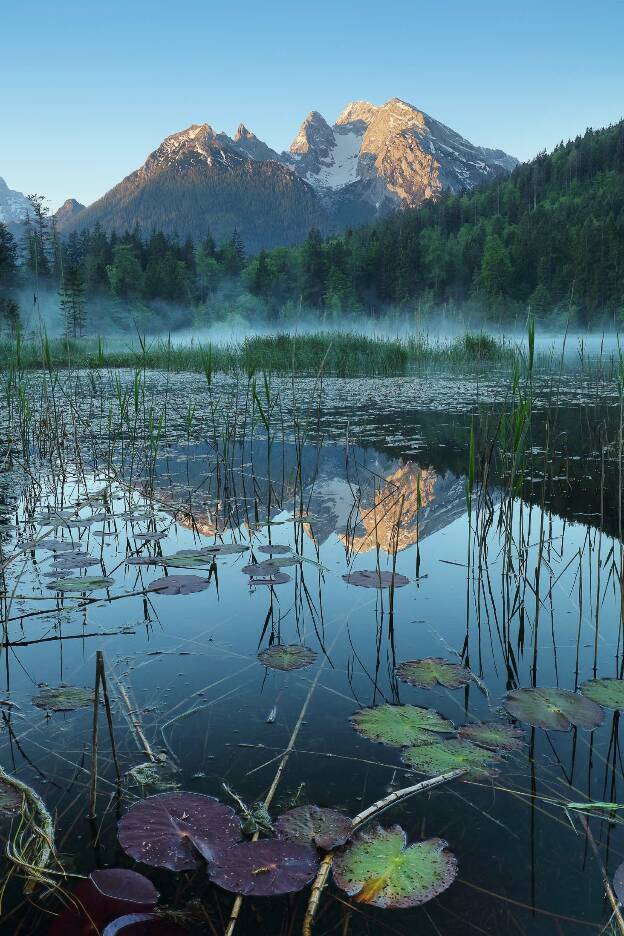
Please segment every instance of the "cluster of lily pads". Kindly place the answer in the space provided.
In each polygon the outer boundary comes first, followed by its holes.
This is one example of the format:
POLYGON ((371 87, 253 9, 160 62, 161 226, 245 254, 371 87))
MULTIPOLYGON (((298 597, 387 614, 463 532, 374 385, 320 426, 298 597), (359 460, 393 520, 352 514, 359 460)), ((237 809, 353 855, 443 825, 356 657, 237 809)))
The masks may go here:
MULTIPOLYGON (((351 819, 335 810, 311 805, 297 807, 282 814, 270 828, 271 837, 244 839, 241 821, 233 808, 208 795, 189 792, 175 792, 153 795, 132 805, 118 823, 118 841, 126 854, 140 864, 173 872, 204 873, 209 881, 227 892, 244 896, 269 897, 301 891, 316 877, 323 853, 333 852, 333 878, 338 887, 357 900, 384 908, 415 907, 445 891, 455 878, 458 864, 443 840, 435 838, 409 845, 404 831, 396 825, 386 829, 378 825, 364 832, 355 832, 351 819)), ((116 868, 94 872, 77 886, 72 903, 56 920, 49 936, 70 936, 101 931, 103 936, 159 936, 177 936, 185 931, 156 908, 159 895, 150 880, 135 870, 116 868)))

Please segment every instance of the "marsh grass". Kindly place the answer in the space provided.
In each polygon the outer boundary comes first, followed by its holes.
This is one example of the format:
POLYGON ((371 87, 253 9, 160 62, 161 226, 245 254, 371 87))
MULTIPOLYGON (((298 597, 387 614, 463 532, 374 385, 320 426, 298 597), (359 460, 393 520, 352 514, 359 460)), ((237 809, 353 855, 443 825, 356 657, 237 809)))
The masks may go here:
POLYGON ((372 337, 362 334, 319 331, 311 334, 284 333, 271 336, 258 335, 227 344, 174 343, 169 339, 139 339, 133 345, 123 344, 118 339, 49 339, 45 336, 35 339, 0 342, 0 368, 19 372, 36 369, 50 370, 116 368, 140 368, 199 373, 229 372, 316 375, 321 372, 335 376, 400 376, 429 365, 460 367, 474 367, 485 363, 511 366, 520 356, 520 350, 510 342, 481 333, 467 334, 449 342, 422 336, 399 338, 372 337))

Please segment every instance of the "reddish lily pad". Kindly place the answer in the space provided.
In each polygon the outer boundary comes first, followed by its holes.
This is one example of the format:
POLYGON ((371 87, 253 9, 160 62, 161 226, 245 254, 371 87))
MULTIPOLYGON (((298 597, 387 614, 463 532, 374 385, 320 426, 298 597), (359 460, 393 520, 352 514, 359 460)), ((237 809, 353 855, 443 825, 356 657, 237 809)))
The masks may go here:
POLYGON ((349 584, 362 587, 382 589, 391 587, 398 588, 409 584, 409 579, 400 573, 375 570, 361 570, 342 575, 343 580, 349 584))
POLYGON ((440 894, 452 884, 457 874, 457 860, 447 849, 446 840, 434 838, 407 846, 406 832, 398 824, 387 829, 378 825, 372 829, 362 832, 334 857, 332 870, 335 883, 350 896, 355 897, 356 901, 384 908, 403 908, 420 906, 440 894))
POLYGON ((278 838, 309 844, 313 844, 327 852, 346 843, 352 832, 352 823, 350 818, 335 810, 311 805, 307 805, 289 810, 278 818, 274 827, 278 838))
POLYGON ((274 644, 270 647, 258 653, 258 660, 266 666, 270 668, 285 671, 289 671, 309 666, 313 664, 317 656, 316 652, 302 645, 295 644, 289 645, 274 644))
POLYGON ((202 591, 209 587, 210 580, 204 577, 192 575, 172 575, 160 578, 149 583, 147 587, 148 591, 163 595, 186 595, 202 591))
POLYGON ((245 896, 271 896, 299 891, 314 878, 318 869, 318 859, 316 850, 308 845, 273 839, 263 839, 255 841, 243 842, 219 853, 209 868, 209 877, 217 885, 228 891, 245 896))
POLYGON ((524 736, 522 730, 501 722, 487 722, 485 723, 465 725, 460 728, 458 733, 460 737, 488 750, 509 752, 519 750, 523 744, 522 740, 524 736))
POLYGON ((241 840, 240 822, 233 810, 212 797, 197 793, 174 792, 158 794, 147 798, 132 806, 121 820, 118 827, 118 839, 124 851, 136 860, 157 867, 167 868, 174 871, 191 870, 201 866, 200 855, 207 861, 212 861, 216 850, 226 848, 241 840))
POLYGON ((548 729, 566 731, 573 725, 593 730, 601 725, 604 719, 604 712, 598 704, 575 692, 554 688, 523 688, 508 692, 503 701, 504 707, 512 716, 533 726, 548 729))
POLYGON ((461 664, 453 663, 443 659, 430 657, 417 660, 403 662, 397 666, 395 671, 398 678, 418 688, 433 688, 436 684, 451 689, 457 689, 469 683, 472 675, 469 669, 461 664))
POLYGON ((351 719, 352 724, 356 731, 371 740, 393 746, 401 747, 431 742, 441 733, 447 734, 455 732, 454 724, 432 709, 407 705, 399 706, 386 703, 372 708, 364 708, 354 714, 351 719))
POLYGON ((89 878, 78 883, 73 892, 73 900, 66 909, 55 921, 48 936, 95 936, 110 922, 126 914, 137 915, 149 914, 156 906, 159 896, 158 892, 149 879, 130 869, 115 868, 93 871, 89 878))

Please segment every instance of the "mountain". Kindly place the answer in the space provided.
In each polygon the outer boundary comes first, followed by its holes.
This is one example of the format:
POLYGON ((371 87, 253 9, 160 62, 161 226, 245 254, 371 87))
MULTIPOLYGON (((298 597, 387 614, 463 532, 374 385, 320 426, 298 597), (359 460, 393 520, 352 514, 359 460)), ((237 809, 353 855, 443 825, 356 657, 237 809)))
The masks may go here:
POLYGON ((74 217, 84 210, 85 206, 73 198, 68 198, 59 208, 55 213, 54 217, 58 225, 61 227, 69 222, 74 217))
POLYGON ((20 226, 30 209, 30 204, 27 198, 23 193, 10 189, 4 179, 0 177, 0 221, 6 224, 10 229, 14 229, 20 226))
POLYGON ((307 115, 288 152, 278 153, 241 123, 234 137, 216 131, 208 124, 194 125, 165 139, 143 164, 90 207, 63 217, 61 225, 66 232, 100 223, 107 230, 122 230, 138 224, 146 230, 161 228, 165 233, 202 238, 209 230, 218 241, 237 229, 249 252, 301 242, 312 226, 327 234, 376 219, 400 207, 414 207, 447 191, 458 192, 508 174, 518 162, 503 152, 475 146, 455 132, 397 97, 380 106, 361 101, 349 104, 332 127, 316 110, 307 115))

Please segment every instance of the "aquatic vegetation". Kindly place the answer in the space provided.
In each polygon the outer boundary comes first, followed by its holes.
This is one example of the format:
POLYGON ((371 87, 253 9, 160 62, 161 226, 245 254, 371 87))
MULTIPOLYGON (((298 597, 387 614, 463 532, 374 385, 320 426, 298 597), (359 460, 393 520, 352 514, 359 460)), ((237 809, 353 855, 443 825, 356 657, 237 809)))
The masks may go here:
POLYGON ((303 668, 312 665, 315 661, 317 656, 316 652, 307 647, 298 644, 286 645, 275 644, 258 653, 258 660, 264 665, 272 669, 287 671, 303 668))
POLYGON ((192 575, 171 575, 153 580, 147 587, 147 591, 162 595, 186 595, 202 591, 209 587, 210 583, 209 579, 203 577, 192 575))
POLYGON ((158 794, 141 801, 131 807, 119 822, 118 833, 119 842, 126 853, 136 860, 152 866, 176 871, 197 869, 205 861, 212 861, 219 849, 227 848, 241 840, 240 821, 232 808, 209 796, 196 793, 175 792, 158 794))
POLYGON ((437 684, 449 689, 455 689, 466 685, 471 679, 470 670, 459 664, 455 664, 439 658, 425 658, 420 660, 402 662, 397 666, 395 671, 398 678, 417 688, 432 688, 437 684))
POLYGON ((219 852, 208 868, 208 873, 211 881, 227 891, 246 896, 271 896, 295 892, 306 886, 314 877, 318 868, 318 857, 314 848, 304 844, 274 839, 244 842, 219 852))
POLYGON ((56 688, 46 687, 42 688, 39 694, 32 699, 32 704, 37 707, 48 711, 67 712, 86 707, 92 706, 94 701, 94 690, 67 686, 61 686, 56 688))
POLYGON ((459 737, 479 746, 495 752, 508 752, 519 750, 523 745, 524 732, 508 724, 500 722, 485 722, 480 723, 464 725, 459 728, 458 733, 459 737))
POLYGON ((384 704, 371 708, 365 708, 354 714, 351 718, 352 725, 358 732, 371 740, 397 747, 428 743, 439 734, 455 733, 454 724, 434 710, 410 705, 398 705, 384 704))
POLYGON ((582 695, 605 708, 620 711, 624 710, 624 680, 613 678, 595 678, 582 683, 579 688, 582 695))
POLYGON ((294 808, 281 815, 275 824, 275 831, 279 838, 315 845, 326 852, 345 844, 352 834, 352 820, 335 810, 311 805, 294 808))
POLYGON ((342 576, 343 580, 349 584, 367 588, 398 588, 409 584, 409 579, 402 574, 375 570, 359 570, 354 572, 348 573, 342 576))
POLYGON ((447 844, 443 839, 436 838, 408 845, 406 832, 398 825, 387 828, 378 825, 372 829, 358 833, 354 840, 336 855, 333 862, 333 877, 336 884, 350 896, 355 897, 356 901, 388 909, 394 909, 418 906, 436 897, 452 884, 457 874, 457 860, 447 849, 447 844))
POLYGON ((568 690, 539 688, 527 688, 510 691, 505 697, 502 704, 513 717, 537 727, 562 731, 568 731, 572 725, 592 730, 601 725, 605 716, 600 706, 588 698, 568 690))
POLYGON ((414 747, 406 748, 402 753, 402 760, 415 771, 429 777, 433 777, 451 770, 464 770, 467 778, 481 779, 496 775, 500 759, 496 753, 465 740, 457 738, 451 738, 421 743, 414 747))
POLYGON ((114 583, 114 578, 103 576, 82 576, 84 577, 66 578, 58 579, 49 583, 47 587, 56 591, 67 592, 88 592, 97 590, 110 588, 114 583))

